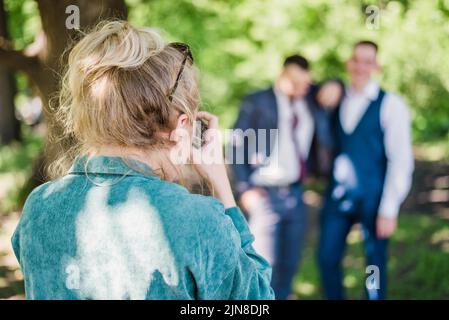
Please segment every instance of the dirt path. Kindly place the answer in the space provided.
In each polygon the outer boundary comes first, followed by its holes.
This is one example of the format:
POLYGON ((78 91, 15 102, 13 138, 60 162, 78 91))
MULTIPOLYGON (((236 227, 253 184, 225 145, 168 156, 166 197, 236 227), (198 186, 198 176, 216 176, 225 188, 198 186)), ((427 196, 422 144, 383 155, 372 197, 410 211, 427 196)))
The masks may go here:
POLYGON ((23 279, 22 274, 19 268, 19 265, 12 251, 10 240, 19 218, 19 212, 13 212, 7 215, 0 215, 0 290, 0 299, 24 299, 24 294, 23 279))

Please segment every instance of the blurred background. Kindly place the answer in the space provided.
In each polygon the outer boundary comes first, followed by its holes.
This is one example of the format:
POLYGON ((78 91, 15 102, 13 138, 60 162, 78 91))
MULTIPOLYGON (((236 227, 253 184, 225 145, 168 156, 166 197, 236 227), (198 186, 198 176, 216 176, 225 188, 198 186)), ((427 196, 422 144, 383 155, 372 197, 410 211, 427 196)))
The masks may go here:
MULTIPOLYGON (((401 94, 412 109, 414 145, 416 164, 413 187, 400 215, 399 228, 392 240, 390 251, 390 299, 449 299, 449 34, 449 0, 358 1, 354 0, 275 0, 124 0, 0 0, 0 299, 24 299, 22 277, 10 245, 10 238, 18 220, 23 202, 32 188, 45 179, 41 169, 47 158, 43 151, 48 131, 56 129, 48 106, 57 93, 57 82, 65 63, 63 52, 80 34, 78 27, 82 30, 90 27, 100 18, 121 17, 137 25, 156 27, 170 41, 182 41, 190 44, 201 73, 202 108, 218 114, 223 128, 231 127, 237 115, 240 99, 251 91, 270 85, 277 75, 285 56, 299 51, 311 61, 313 78, 317 81, 336 76, 345 78, 344 63, 355 41, 366 38, 378 42, 383 72, 378 78, 385 89, 401 94), (80 20, 76 19, 78 9, 80 20)), ((304 197, 310 208, 310 224, 305 255, 295 281, 294 292, 298 299, 321 299, 315 255, 317 210, 324 185, 318 183, 310 187, 304 197)), ((360 232, 355 228, 349 235, 349 249, 344 262, 346 272, 344 281, 350 299, 363 299, 364 260, 360 232)))

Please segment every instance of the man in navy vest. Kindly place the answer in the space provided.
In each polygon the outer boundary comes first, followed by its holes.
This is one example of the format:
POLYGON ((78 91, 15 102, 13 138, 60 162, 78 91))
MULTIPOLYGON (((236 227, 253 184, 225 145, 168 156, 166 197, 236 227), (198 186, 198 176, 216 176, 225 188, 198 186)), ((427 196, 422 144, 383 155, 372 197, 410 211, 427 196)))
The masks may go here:
MULTIPOLYGON (((316 86, 310 84, 309 64, 305 58, 299 55, 292 55, 285 60, 282 72, 274 86, 254 93, 244 98, 238 118, 234 128, 232 143, 234 157, 232 161, 236 188, 241 206, 249 216, 249 225, 255 237, 254 248, 269 261, 273 268, 272 285, 277 299, 286 299, 290 292, 293 278, 298 269, 306 222, 305 208, 302 199, 302 183, 307 171, 323 172, 330 168, 330 128, 326 112, 323 108, 319 107, 315 99, 316 86), (239 162, 236 154, 243 156, 239 162), (322 161, 315 161, 319 157, 322 161)), ((335 99, 328 104, 337 106, 339 101, 335 99)), ((326 95, 335 98, 331 91, 326 95)))
POLYGON ((341 264, 345 249, 347 236, 354 223, 360 223, 363 233, 368 275, 365 285, 368 299, 386 299, 387 279, 387 245, 388 239, 396 229, 399 208, 409 191, 411 183, 414 164, 412 150, 410 128, 410 116, 407 106, 398 96, 384 91, 372 77, 373 73, 381 69, 377 60, 377 45, 370 41, 362 41, 355 44, 347 66, 350 82, 346 88, 344 98, 334 114, 335 156, 330 184, 321 216, 321 230, 318 257, 325 296, 330 299, 344 299, 341 264))

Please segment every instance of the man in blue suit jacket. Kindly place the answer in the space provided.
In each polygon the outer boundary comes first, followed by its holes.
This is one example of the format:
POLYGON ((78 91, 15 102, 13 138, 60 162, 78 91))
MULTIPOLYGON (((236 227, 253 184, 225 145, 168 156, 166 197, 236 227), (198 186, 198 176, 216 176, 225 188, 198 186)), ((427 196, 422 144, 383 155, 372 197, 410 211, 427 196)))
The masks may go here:
MULTIPOLYGON (((310 84, 309 64, 305 58, 299 55, 293 55, 286 59, 281 73, 274 85, 267 89, 253 93, 244 98, 238 118, 233 131, 231 160, 234 173, 235 185, 241 205, 249 217, 250 228, 255 237, 254 245, 257 251, 269 261, 273 268, 272 285, 277 299, 286 299, 290 292, 293 278, 298 269, 306 224, 305 206, 302 200, 303 182, 308 172, 323 174, 330 168, 330 152, 332 139, 326 110, 319 105, 315 98, 318 86, 310 84)), ((338 104, 339 96, 333 95, 334 99, 333 104, 338 104)))

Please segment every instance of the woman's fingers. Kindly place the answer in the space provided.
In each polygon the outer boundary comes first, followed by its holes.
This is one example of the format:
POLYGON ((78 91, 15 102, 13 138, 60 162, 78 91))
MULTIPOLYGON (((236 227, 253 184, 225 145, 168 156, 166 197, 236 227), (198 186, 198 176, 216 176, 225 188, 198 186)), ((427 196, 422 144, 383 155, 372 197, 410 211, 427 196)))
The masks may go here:
POLYGON ((201 111, 197 113, 197 116, 198 118, 206 120, 208 123, 208 129, 218 129, 218 117, 208 112, 204 111, 201 111))
MULTIPOLYGON (((218 117, 208 112, 204 111, 201 111, 197 113, 197 118, 202 119, 207 121, 208 125, 207 129, 204 134, 204 139, 207 144, 217 138, 219 133, 218 130, 219 130, 218 123, 218 117)), ((218 138, 217 141, 219 141, 218 138)))

